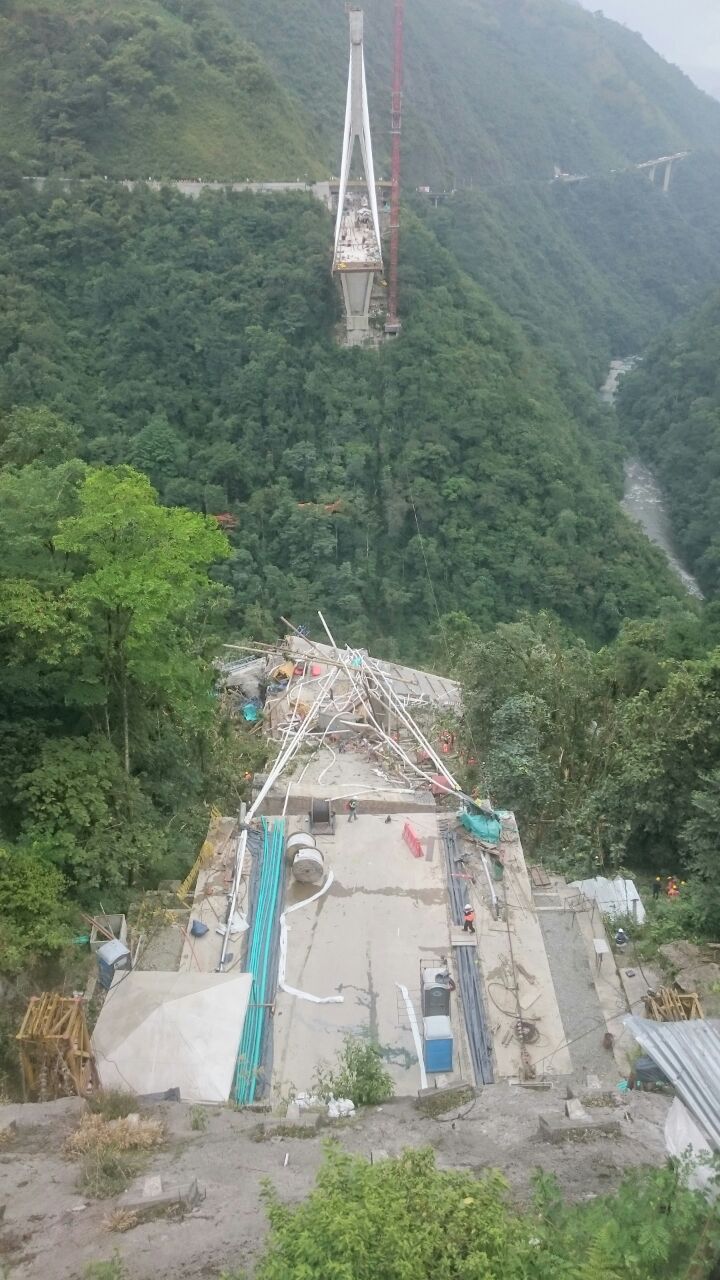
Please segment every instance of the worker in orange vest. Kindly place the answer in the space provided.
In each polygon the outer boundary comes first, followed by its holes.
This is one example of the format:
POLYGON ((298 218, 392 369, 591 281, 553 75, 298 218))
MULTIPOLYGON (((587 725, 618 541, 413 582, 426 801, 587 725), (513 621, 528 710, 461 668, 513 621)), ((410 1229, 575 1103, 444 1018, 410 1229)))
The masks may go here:
POLYGON ((470 903, 466 903, 464 907, 464 915, 463 932, 468 932, 475 933, 475 911, 470 903))

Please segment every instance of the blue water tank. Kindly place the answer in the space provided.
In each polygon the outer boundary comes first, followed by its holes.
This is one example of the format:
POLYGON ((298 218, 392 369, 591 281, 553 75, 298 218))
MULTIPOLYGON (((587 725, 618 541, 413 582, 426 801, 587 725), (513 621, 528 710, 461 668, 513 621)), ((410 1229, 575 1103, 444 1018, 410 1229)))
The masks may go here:
POLYGON ((453 1066, 453 1035, 450 1017, 445 1016, 432 1016, 423 1018, 424 1038, 424 1057, 426 1071, 431 1073, 452 1072, 453 1066))

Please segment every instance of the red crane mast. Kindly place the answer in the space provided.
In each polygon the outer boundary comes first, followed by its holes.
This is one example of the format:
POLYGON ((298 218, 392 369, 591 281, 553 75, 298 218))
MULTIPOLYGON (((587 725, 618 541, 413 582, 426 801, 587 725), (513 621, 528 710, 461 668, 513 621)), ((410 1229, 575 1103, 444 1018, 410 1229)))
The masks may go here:
POLYGON ((391 114, 391 191, 388 313, 385 331, 390 337, 400 332, 401 324, 398 315, 398 271, 400 212, 400 170, 401 148, 402 106, 404 0, 395 0, 394 17, 394 57, 391 114))

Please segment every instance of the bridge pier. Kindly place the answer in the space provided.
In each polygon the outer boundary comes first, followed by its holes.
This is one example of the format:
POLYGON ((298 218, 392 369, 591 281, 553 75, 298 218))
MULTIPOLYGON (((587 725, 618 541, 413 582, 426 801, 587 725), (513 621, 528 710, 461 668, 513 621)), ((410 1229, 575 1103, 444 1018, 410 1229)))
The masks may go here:
POLYGON ((360 345, 368 341, 370 334, 369 312, 375 272, 371 271, 344 270, 339 272, 346 315, 346 340, 348 346, 360 345))
POLYGON ((679 152, 672 155, 660 157, 656 159, 639 164, 635 166, 638 170, 647 172, 650 181, 654 186, 657 172, 662 171, 662 190, 664 195, 670 191, 674 163, 685 159, 692 153, 688 152, 679 152))

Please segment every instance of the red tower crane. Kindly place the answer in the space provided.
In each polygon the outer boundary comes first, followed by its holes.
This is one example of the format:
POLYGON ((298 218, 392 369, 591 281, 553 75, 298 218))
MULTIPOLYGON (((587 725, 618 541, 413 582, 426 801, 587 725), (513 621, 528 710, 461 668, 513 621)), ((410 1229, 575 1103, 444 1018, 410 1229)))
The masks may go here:
POLYGON ((388 302, 388 314, 384 332, 389 336, 396 336, 400 331, 401 323, 398 317, 398 268, 400 217, 400 175, 402 108, 404 0, 395 0, 394 17, 394 54, 391 117, 391 200, 390 223, 390 248, 388 302))

